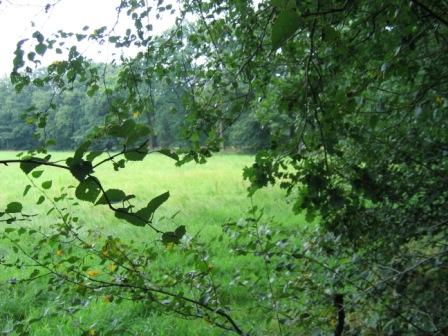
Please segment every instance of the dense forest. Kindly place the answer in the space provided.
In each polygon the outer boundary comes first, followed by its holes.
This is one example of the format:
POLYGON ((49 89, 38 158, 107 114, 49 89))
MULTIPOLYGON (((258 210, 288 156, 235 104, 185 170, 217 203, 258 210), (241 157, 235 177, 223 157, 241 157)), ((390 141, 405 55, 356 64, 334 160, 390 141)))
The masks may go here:
MULTIPOLYGON (((74 82, 68 91, 61 95, 55 93, 55 89, 50 86, 39 87, 30 86, 18 93, 7 78, 0 80, 0 119, 3 123, 0 127, 0 149, 9 150, 20 150, 33 148, 38 145, 39 134, 35 134, 37 129, 33 124, 35 120, 28 115, 32 111, 47 111, 45 134, 50 148, 56 150, 74 150, 93 132, 95 128, 105 124, 110 102, 103 91, 95 95, 86 95, 86 85, 80 82, 74 82)), ((132 117, 139 123, 147 123, 153 131, 153 147, 180 147, 186 142, 182 135, 182 125, 186 113, 182 104, 185 88, 160 81, 154 84, 152 97, 154 113, 142 113, 138 111, 133 112, 132 117)), ((253 113, 247 113, 225 131, 222 147, 243 152, 253 152, 259 149, 266 147, 269 142, 269 131, 255 117, 253 113)), ((112 140, 97 145, 97 149, 117 149, 116 141, 112 140)), ((111 83, 116 79, 119 68, 117 67, 108 72, 107 82, 111 83)), ((100 67, 106 65, 96 65, 100 67)))
MULTIPOLYGON (((77 32, 58 31, 49 35, 36 30, 29 39, 18 41, 9 82, 3 80, 0 92, 1 148, 29 150, 0 160, 0 166, 15 184, 20 173, 28 185, 0 203, 1 236, 5 249, 0 266, 12 277, 3 281, 9 304, 29 292, 29 284, 40 284, 32 295, 33 310, 15 306, 0 315, 8 324, 7 332, 39 335, 39 326, 64 321, 65 331, 52 327, 47 330, 86 335, 164 334, 363 336, 381 335, 440 336, 448 334, 448 124, 448 2, 444 0, 330 0, 326 1, 262 0, 190 0, 168 1, 121 0, 116 8, 117 22, 124 19, 125 28, 85 26, 77 32), (101 64, 85 56, 77 46, 81 41, 118 50, 110 64, 101 64), (253 152, 239 172, 245 181, 234 182, 222 168, 231 169, 236 158, 218 154, 224 147, 253 152), (153 27, 168 15, 176 17, 173 26, 162 34, 153 34, 153 27), (69 311, 76 323, 67 323, 59 312, 69 311), (210 190, 202 186, 207 178, 212 179, 210 190), (170 174, 166 159, 178 170, 170 174), (52 149, 71 149, 63 153, 53 153, 52 149), (127 318, 107 315, 119 311, 127 318), (44 62, 55 53, 57 61, 44 62), (213 171, 204 169, 215 162, 213 171), (203 175, 194 170, 203 167, 203 175)), ((45 12, 60 3, 56 1, 41 8, 45 12)), ((10 193, 18 191, 10 186, 3 188, 10 193)))

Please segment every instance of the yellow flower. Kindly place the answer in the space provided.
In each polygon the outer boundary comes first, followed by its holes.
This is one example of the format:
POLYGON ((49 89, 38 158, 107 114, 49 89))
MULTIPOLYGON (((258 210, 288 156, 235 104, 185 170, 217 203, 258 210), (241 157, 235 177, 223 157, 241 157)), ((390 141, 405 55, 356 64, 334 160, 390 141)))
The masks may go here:
POLYGON ((117 268, 117 265, 114 263, 112 263, 108 265, 108 268, 110 272, 114 272, 117 268))
POLYGON ((96 335, 96 331, 94 329, 90 329, 88 332, 88 335, 91 336, 95 336, 96 335))
POLYGON ((63 255, 63 251, 61 249, 57 249, 55 254, 57 255, 55 256, 62 256, 63 255))
POLYGON ((112 295, 105 295, 103 298, 104 303, 110 303, 112 300, 112 295))
POLYGON ((100 274, 100 272, 95 270, 90 270, 86 272, 89 277, 94 277, 100 274))
POLYGON ((84 287, 84 283, 85 282, 81 281, 74 287, 78 290, 82 290, 84 287))
POLYGON ((140 116, 140 112, 139 111, 135 111, 134 113, 133 111, 133 116, 134 118, 138 118, 140 116))

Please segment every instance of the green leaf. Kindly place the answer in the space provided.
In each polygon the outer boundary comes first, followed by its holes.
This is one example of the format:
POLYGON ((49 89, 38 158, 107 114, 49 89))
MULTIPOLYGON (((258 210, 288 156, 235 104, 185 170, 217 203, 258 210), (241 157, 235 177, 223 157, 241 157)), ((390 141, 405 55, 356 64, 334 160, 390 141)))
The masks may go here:
POLYGON ((69 264, 73 264, 78 261, 80 260, 80 258, 76 256, 72 256, 70 257, 66 259, 65 258, 65 262, 68 262, 69 264))
POLYGON ((96 158, 103 154, 103 152, 95 151, 90 152, 86 157, 86 160, 91 162, 96 158))
POLYGON ((296 32, 300 25, 300 17, 296 11, 292 9, 288 9, 290 10, 285 10, 280 13, 277 18, 273 25, 272 30, 272 34, 271 38, 272 42, 272 50, 275 50, 282 46, 286 40, 293 36, 295 32, 296 32))
POLYGON ((151 132, 150 128, 148 126, 140 124, 136 124, 132 132, 127 133, 126 138, 126 145, 128 146, 132 145, 136 143, 141 139, 147 137, 151 132))
POLYGON ((44 41, 44 37, 42 33, 39 31, 35 31, 32 35, 32 37, 36 39, 39 43, 42 43, 44 41))
POLYGON ((117 125, 112 125, 108 130, 108 134, 115 137, 126 137, 134 132, 135 126, 136 128, 136 122, 131 119, 129 119, 125 121, 124 120, 123 124, 117 125))
POLYGON ((42 56, 44 55, 47 49, 47 47, 44 43, 40 43, 36 45, 35 49, 36 53, 42 56))
POLYGON ((90 176, 85 179, 86 180, 81 181, 75 191, 75 195, 78 199, 94 203, 98 196, 99 196, 100 192, 99 182, 97 181, 95 177, 90 176))
POLYGON ((126 195, 122 190, 116 189, 108 189, 100 198, 95 204, 96 205, 104 204, 108 204, 107 199, 112 204, 114 203, 118 203, 123 201, 126 199, 126 195))
POLYGON ((91 85, 88 89, 87 92, 86 92, 89 97, 91 97, 99 90, 99 86, 96 84, 91 85))
POLYGON ((78 42, 84 40, 87 36, 88 35, 82 34, 77 34, 75 35, 76 37, 78 42))
POLYGON ((140 216, 139 215, 138 213, 130 213, 128 209, 126 208, 120 208, 115 211, 115 217, 119 219, 123 219, 132 224, 138 226, 144 226, 147 224, 147 220, 146 220, 140 216))
POLYGON ((122 159, 116 162, 113 162, 114 170, 117 171, 121 168, 124 168, 125 166, 126 160, 124 159, 122 159))
POLYGON ((12 202, 8 204, 5 211, 7 213, 20 213, 22 211, 23 207, 21 203, 19 202, 12 202))
POLYGON ((278 8, 279 9, 293 9, 297 8, 297 5, 300 0, 271 0, 271 2, 273 6, 278 8))
POLYGON ((180 225, 174 232, 172 231, 171 231, 163 233, 162 237, 162 241, 165 245, 171 243, 175 244, 179 244, 180 241, 185 234, 186 232, 185 226, 184 225, 180 225))
POLYGON ((142 209, 137 212, 139 215, 148 220, 154 213, 163 203, 167 201, 170 196, 169 192, 166 192, 152 199, 145 208, 142 209))
POLYGON ((31 189, 31 185, 27 185, 24 190, 23 195, 24 196, 26 196, 30 189, 31 189))
POLYGON ((79 161, 75 161, 72 157, 67 160, 67 164, 70 168, 70 171, 74 177, 80 181, 83 181, 86 177, 88 175, 92 173, 93 173, 93 166, 91 162, 83 160, 79 161))
POLYGON ((131 151, 124 154, 124 156, 127 160, 134 161, 142 161, 148 153, 146 150, 142 149, 141 149, 137 151, 131 151))
POLYGON ((108 39, 110 43, 115 43, 119 41, 119 37, 117 36, 110 36, 108 39))
POLYGON ((91 142, 89 141, 87 141, 83 143, 76 149, 73 159, 74 159, 74 162, 81 162, 84 155, 87 151, 91 144, 91 142))
POLYGON ((33 61, 34 61, 34 60, 36 53, 32 52, 29 52, 27 55, 28 60, 33 61))
POLYGON ((43 163, 47 162, 50 157, 51 156, 47 156, 45 159, 28 156, 29 157, 23 157, 22 160, 32 160, 35 162, 21 162, 20 167, 22 171, 26 174, 28 174, 37 167, 41 165, 42 164, 38 162, 40 161, 43 163))
POLYGON ((52 181, 50 180, 48 181, 46 181, 42 183, 42 188, 47 190, 51 188, 52 184, 52 181))
POLYGON ((173 159, 176 161, 179 161, 179 157, 177 153, 169 149, 162 149, 158 152, 173 159))
POLYGON ((114 213, 117 218, 123 219, 134 225, 141 226, 146 225, 149 220, 154 213, 170 196, 169 192, 160 195, 152 199, 145 208, 143 208, 134 213, 130 213, 128 208, 120 208, 114 213))
POLYGON ((41 195, 38 200, 36 204, 38 205, 42 204, 45 200, 45 197, 42 195, 41 195))

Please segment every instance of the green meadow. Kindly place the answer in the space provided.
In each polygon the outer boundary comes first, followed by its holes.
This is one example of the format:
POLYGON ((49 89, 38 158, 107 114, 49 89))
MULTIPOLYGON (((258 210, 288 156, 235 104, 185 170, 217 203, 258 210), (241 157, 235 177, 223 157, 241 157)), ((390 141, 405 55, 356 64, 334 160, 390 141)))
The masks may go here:
MULTIPOLYGON (((166 191, 170 192, 170 198, 157 212, 154 225, 164 230, 172 230, 179 225, 185 225, 188 236, 198 236, 205 241, 211 241, 222 233, 222 227, 228 220, 237 220, 253 204, 263 208, 266 216, 274 218, 276 222, 289 227, 300 225, 304 222, 302 217, 293 215, 287 198, 282 190, 270 187, 257 192, 251 199, 247 197, 247 182, 242 179, 242 169, 254 161, 250 155, 222 154, 212 158, 205 164, 191 163, 177 168, 173 161, 163 155, 151 155, 141 162, 132 162, 124 169, 117 172, 111 166, 104 165, 94 173, 106 188, 119 188, 130 194, 136 195, 136 203, 141 204, 166 191)), ((93 336, 96 330, 107 330, 100 334, 119 335, 222 335, 224 331, 213 328, 202 320, 188 321, 175 316, 156 314, 143 303, 130 301, 115 303, 93 298, 88 306, 74 314, 59 309, 60 293, 47 293, 44 297, 35 295, 47 286, 44 279, 26 283, 14 284, 14 279, 21 279, 23 271, 0 265, 0 332, 15 336, 11 321, 36 317, 40 319, 31 326, 30 335, 80 335, 88 329, 93 336)), ((25 213, 38 214, 28 222, 1 225, 3 230, 8 227, 34 226, 43 228, 56 220, 53 214, 45 215, 45 207, 35 205, 40 195, 33 187, 26 196, 22 196, 25 186, 31 182, 17 165, 1 166, 0 175, 0 204, 4 205, 17 200, 23 203, 25 213)), ((106 206, 94 206, 90 203, 81 203, 70 210, 76 213, 83 228, 98 231, 105 235, 113 235, 137 244, 153 240, 157 237, 150 229, 133 226, 117 219, 106 206)), ((48 193, 57 193, 60 188, 77 184, 68 171, 47 167, 42 175, 34 182, 38 185, 45 180, 52 180, 52 187, 48 193)), ((227 270, 243 267, 240 260, 235 260, 218 241, 212 245, 215 271, 225 275, 227 270)), ((240 317, 251 313, 244 311, 244 293, 227 292, 230 301, 243 301, 240 317)), ((176 254, 167 252, 163 262, 174 267, 183 260, 176 254)), ((14 254, 6 244, 0 247, 0 254, 4 259, 13 258, 14 254)), ((16 152, 0 152, 0 159, 15 158, 16 152)), ((54 158, 63 160, 71 153, 56 153, 54 158)))

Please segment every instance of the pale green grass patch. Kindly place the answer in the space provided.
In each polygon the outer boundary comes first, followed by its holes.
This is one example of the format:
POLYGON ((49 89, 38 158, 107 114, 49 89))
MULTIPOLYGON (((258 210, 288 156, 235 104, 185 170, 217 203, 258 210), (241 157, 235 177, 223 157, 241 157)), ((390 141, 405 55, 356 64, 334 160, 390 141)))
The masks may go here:
MULTIPOLYGON (((94 173, 102 182, 105 188, 119 188, 130 194, 136 194, 136 205, 142 205, 152 198, 168 190, 172 196, 157 212, 154 224, 165 230, 170 230, 180 225, 186 225, 187 234, 192 236, 199 234, 202 240, 207 241, 222 234, 222 226, 226 221, 238 219, 251 205, 251 200, 247 196, 247 182, 242 179, 242 168, 253 163, 253 156, 229 154, 215 156, 205 165, 191 163, 181 167, 175 167, 174 161, 162 155, 151 155, 142 162, 130 162, 126 169, 116 172, 111 165, 105 165, 94 173), (174 220, 165 220, 175 214, 174 220)), ((76 312, 76 318, 83 321, 83 325, 114 325, 115 335, 221 335, 222 331, 213 329, 203 321, 185 321, 173 316, 161 316, 147 310, 143 303, 125 302, 118 305, 112 303, 106 304, 99 300, 92 302, 88 309, 76 312)), ((20 272, 0 266, 1 273, 0 302, 0 331, 8 326, 8 318, 43 314, 44 309, 55 307, 57 298, 55 293, 49 293, 47 302, 36 302, 34 294, 46 284, 42 281, 16 286, 8 284, 8 280, 14 277, 20 278, 20 272)), ((14 223, 13 226, 25 225, 46 227, 55 221, 55 214, 46 217, 45 213, 50 204, 38 206, 36 202, 40 195, 38 191, 32 189, 26 197, 21 196, 25 187, 30 181, 17 165, 0 166, 0 208, 4 208, 7 203, 18 200, 23 203, 25 213, 40 214, 27 223, 14 223)), ((121 237, 129 241, 142 242, 154 240, 157 236, 148 228, 136 227, 116 219, 111 211, 105 206, 94 206, 90 203, 80 202, 79 206, 72 207, 72 211, 79 216, 81 224, 87 228, 121 237)), ((290 226, 301 225, 304 218, 292 214, 291 207, 285 200, 284 192, 276 188, 270 187, 255 193, 252 202, 264 208, 267 217, 274 216, 277 222, 290 226)), ((44 318, 33 327, 32 335, 73 335, 80 334, 71 317, 60 312, 44 318)), ((34 181, 39 185, 44 181, 52 179, 53 185, 48 194, 57 195, 61 187, 76 185, 76 181, 68 171, 46 167, 42 176, 34 181)), ((244 266, 236 263, 230 254, 217 243, 212 246, 214 257, 213 261, 218 273, 244 266)), ((182 257, 174 252, 166 255, 168 265, 182 262, 182 257)), ((13 159, 17 153, 11 152, 0 152, 0 159, 13 159)), ((12 256, 7 246, 0 246, 0 254, 12 256)), ((53 158, 60 159, 68 157, 71 153, 56 153, 53 158)), ((228 293, 230 299, 238 299, 239 293, 228 293)), ((245 293, 240 293, 242 301, 245 293)))

